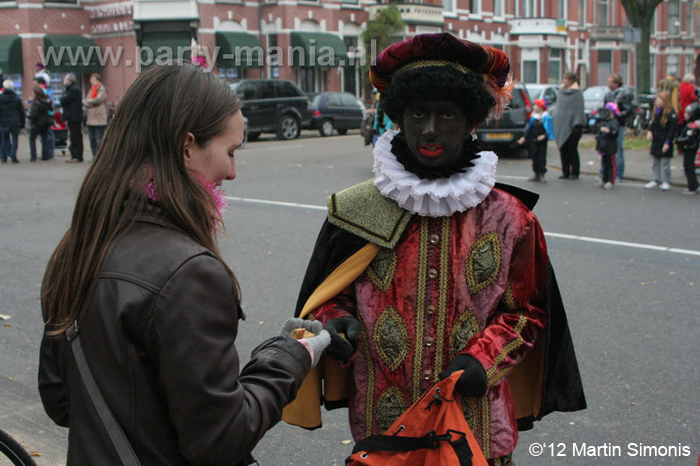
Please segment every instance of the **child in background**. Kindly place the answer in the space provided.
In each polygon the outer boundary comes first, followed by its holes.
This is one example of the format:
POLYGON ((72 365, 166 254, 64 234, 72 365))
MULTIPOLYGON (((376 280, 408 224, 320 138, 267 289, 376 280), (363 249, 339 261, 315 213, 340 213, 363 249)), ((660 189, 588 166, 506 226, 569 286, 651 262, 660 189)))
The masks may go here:
POLYGON ((700 145, 700 107, 697 103, 693 103, 685 107, 684 114, 684 120, 686 123, 681 130, 676 140, 678 150, 683 156, 683 164, 685 175, 687 179, 687 187, 682 194, 691 195, 696 195, 698 191, 698 180, 695 171, 695 157, 700 145))
POLYGON ((598 132, 596 136, 596 149, 602 157, 603 173, 602 180, 598 180, 595 184, 596 187, 602 187, 607 190, 612 190, 616 176, 616 169, 614 161, 615 155, 617 151, 617 140, 619 133, 619 123, 617 118, 620 114, 617 104, 613 102, 608 102, 599 112, 598 116, 599 122, 598 132))
POLYGON ((517 143, 521 145, 527 141, 529 143, 530 157, 532 161, 532 168, 535 175, 527 180, 529 181, 546 183, 545 182, 547 142, 554 139, 554 130, 552 118, 547 111, 547 104, 545 100, 541 99, 537 99, 534 103, 533 111, 530 119, 526 127, 525 134, 517 143))

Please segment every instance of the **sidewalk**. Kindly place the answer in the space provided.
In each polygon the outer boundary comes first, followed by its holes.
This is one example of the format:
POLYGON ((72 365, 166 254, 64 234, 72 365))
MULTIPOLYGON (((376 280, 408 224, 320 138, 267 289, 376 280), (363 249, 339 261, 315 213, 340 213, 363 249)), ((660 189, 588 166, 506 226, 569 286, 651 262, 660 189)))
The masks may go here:
MULTIPOLYGON (((652 171, 652 157, 647 151, 633 150, 625 150, 625 172, 624 177, 625 181, 646 182, 651 181, 652 171)), ((579 149, 580 163, 580 175, 590 175, 592 181, 597 176, 600 165, 600 157, 594 149, 579 149)), ((676 151, 671 161, 671 185, 676 187, 685 188, 687 183, 683 170, 683 161, 676 151)), ((561 171, 561 162, 558 150, 554 141, 549 141, 547 155, 547 168, 553 172, 548 178, 555 178, 559 176, 561 171)), ((594 140, 594 135, 585 132, 581 141, 594 140)))

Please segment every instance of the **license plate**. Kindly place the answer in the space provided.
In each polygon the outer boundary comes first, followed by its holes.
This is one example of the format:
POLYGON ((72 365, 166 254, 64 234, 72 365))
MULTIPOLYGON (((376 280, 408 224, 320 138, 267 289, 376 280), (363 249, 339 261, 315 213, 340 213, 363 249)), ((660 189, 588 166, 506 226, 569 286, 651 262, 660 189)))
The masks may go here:
POLYGON ((512 133, 486 133, 485 135, 485 139, 488 140, 508 140, 512 139, 512 133))

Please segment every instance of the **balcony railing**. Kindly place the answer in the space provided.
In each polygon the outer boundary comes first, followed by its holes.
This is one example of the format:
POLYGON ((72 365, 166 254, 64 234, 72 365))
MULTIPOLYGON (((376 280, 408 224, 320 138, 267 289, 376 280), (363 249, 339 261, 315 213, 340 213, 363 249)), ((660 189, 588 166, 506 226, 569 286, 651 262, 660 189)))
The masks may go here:
POLYGON ((624 39, 624 26, 596 26, 590 28, 590 38, 593 40, 607 40, 620 41, 624 39))
POLYGON ((391 2, 369 6, 369 11, 370 19, 374 18, 378 11, 390 5, 396 6, 401 14, 401 19, 405 24, 418 25, 444 26, 443 9, 441 5, 430 5, 418 3, 400 2, 391 2))
POLYGON ((567 35, 565 23, 553 18, 516 18, 509 21, 510 29, 510 34, 515 35, 567 35))

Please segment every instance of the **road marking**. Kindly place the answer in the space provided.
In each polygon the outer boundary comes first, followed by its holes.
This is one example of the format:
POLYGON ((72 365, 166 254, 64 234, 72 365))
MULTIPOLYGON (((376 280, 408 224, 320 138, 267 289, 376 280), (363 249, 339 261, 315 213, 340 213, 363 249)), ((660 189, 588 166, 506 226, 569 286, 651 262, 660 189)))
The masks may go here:
POLYGON ((283 202, 255 199, 235 197, 224 196, 228 199, 234 201, 246 202, 263 204, 281 206, 288 207, 301 208, 315 210, 321 210, 326 211, 328 207, 295 203, 283 202))
MULTIPOLYGON (((662 246, 605 239, 567 234, 550 232, 545 232, 544 235, 548 237, 579 241, 587 242, 632 248, 643 249, 662 252, 668 252, 678 254, 700 256, 700 251, 691 250, 662 246)), ((225 198, 233 201, 253 203, 270 205, 326 211, 327 207, 313 205, 285 202, 227 196, 225 198)))
POLYGON ((247 151, 258 150, 263 150, 267 151, 272 150, 276 150, 289 149, 302 147, 304 146, 299 144, 295 144, 293 145, 278 145, 255 148, 253 147, 248 147, 242 148, 247 151))

